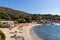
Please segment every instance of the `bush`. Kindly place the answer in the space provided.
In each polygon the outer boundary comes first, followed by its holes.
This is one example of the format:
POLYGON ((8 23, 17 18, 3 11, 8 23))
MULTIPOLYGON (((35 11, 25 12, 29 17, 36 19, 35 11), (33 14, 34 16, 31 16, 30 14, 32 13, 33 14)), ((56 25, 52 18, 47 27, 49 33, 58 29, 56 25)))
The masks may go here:
POLYGON ((5 38, 6 38, 4 33, 0 30, 0 40, 5 40, 5 38))
POLYGON ((18 21, 16 20, 15 19, 14 24, 18 24, 18 21))
POLYGON ((28 16, 27 16, 23 19, 25 19, 27 23, 31 23, 32 21, 30 17, 28 16))
POLYGON ((0 18, 3 19, 10 20, 12 18, 6 13, 0 12, 0 18))
POLYGON ((2 24, 4 23, 0 22, 0 28, 4 25, 2 24))
POLYGON ((1 22, 3 20, 1 19, 0 19, 1 22))

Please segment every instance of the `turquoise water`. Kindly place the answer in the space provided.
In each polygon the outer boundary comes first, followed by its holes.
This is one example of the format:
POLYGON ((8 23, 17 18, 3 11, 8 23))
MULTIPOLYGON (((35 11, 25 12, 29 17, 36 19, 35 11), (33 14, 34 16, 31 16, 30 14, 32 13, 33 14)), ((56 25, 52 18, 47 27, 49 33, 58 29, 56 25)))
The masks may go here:
POLYGON ((49 24, 51 25, 44 25, 38 26, 33 28, 34 31, 38 37, 43 39, 44 40, 60 40, 60 25, 53 25, 49 24))

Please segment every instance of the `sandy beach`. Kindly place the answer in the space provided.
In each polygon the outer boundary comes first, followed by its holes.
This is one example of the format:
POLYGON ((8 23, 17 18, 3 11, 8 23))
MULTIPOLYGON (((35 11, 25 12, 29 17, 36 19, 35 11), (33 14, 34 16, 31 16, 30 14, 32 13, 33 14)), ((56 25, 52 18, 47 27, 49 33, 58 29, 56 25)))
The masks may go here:
POLYGON ((41 25, 43 24, 39 24, 39 25, 32 27, 30 30, 31 39, 34 40, 44 40, 40 37, 38 37, 38 35, 34 32, 33 28, 36 27, 40 26, 41 25))
MULTIPOLYGON (((16 27, 11 30, 8 29, 10 28, 0 28, 0 30, 1 30, 5 33, 6 37, 6 40, 15 40, 15 38, 11 38, 11 36, 14 36, 14 34, 18 35, 16 36, 21 36, 25 39, 23 40, 32 40, 30 30, 31 28, 37 25, 38 25, 40 24, 28 23, 27 25, 23 26, 23 29, 18 31, 20 31, 20 33, 14 33, 12 34, 9 32, 14 32, 16 30, 13 30, 19 27, 16 27)), ((19 26, 20 26, 20 25, 19 24, 19 26)))
POLYGON ((22 31, 25 33, 23 33, 25 38, 27 39, 25 40, 32 40, 32 38, 31 33, 32 35, 34 34, 30 32, 30 30, 31 28, 36 26, 40 24, 29 24, 29 26, 27 26, 23 29, 26 29, 22 31))
POLYGON ((32 28, 31 30, 30 28, 30 32, 31 38, 33 40, 41 40, 35 33, 32 28))

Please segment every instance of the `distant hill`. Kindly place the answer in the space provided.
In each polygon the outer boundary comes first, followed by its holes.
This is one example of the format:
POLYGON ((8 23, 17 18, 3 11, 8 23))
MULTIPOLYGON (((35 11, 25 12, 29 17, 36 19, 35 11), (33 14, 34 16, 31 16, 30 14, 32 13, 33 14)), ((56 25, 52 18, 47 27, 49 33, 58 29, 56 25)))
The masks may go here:
MULTIPOLYGON (((45 14, 41 15, 42 14, 29 14, 29 13, 17 10, 5 7, 0 7, 0 19, 7 20, 18 20, 16 21, 23 19, 23 22, 25 19, 25 22, 29 21, 27 22, 34 21, 38 21, 38 23, 41 19, 44 20, 60 20, 60 16, 58 15, 45 14)), ((22 21, 21 20, 21 22, 22 22, 22 21)))
POLYGON ((10 8, 4 7, 0 7, 0 13, 1 11, 0 15, 2 13, 8 14, 12 19, 18 19, 23 17, 23 18, 27 16, 31 16, 32 15, 26 12, 15 10, 10 8))
POLYGON ((15 14, 19 15, 23 14, 26 15, 30 15, 26 12, 20 11, 9 8, 5 7, 0 7, 0 12, 6 13, 9 14, 13 14, 11 15, 15 14))

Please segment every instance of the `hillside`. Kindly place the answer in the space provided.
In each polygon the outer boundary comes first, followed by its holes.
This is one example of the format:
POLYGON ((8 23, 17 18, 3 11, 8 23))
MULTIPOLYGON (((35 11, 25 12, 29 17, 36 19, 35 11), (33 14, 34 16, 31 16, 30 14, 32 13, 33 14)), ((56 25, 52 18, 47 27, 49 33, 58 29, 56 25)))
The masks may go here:
MULTIPOLYGON (((4 7, 0 7, 0 14, 3 13, 7 14, 8 15, 13 19, 18 19, 22 17, 23 17, 23 18, 27 16, 31 16, 32 15, 26 12, 15 10, 10 8, 4 7)), ((1 16, 2 16, 2 15, 1 14, 1 16)))
POLYGON ((29 14, 28 13, 21 11, 15 10, 10 8, 4 7, 0 7, 0 12, 9 13, 10 14, 14 13, 15 14, 23 14, 21 13, 25 14, 29 14))
POLYGON ((11 20, 16 21, 14 20, 21 22, 25 22, 38 21, 39 22, 41 20, 60 20, 60 16, 58 15, 45 14, 44 15, 38 14, 30 14, 26 12, 20 11, 13 9, 5 7, 0 7, 0 19, 7 20, 11 20))

